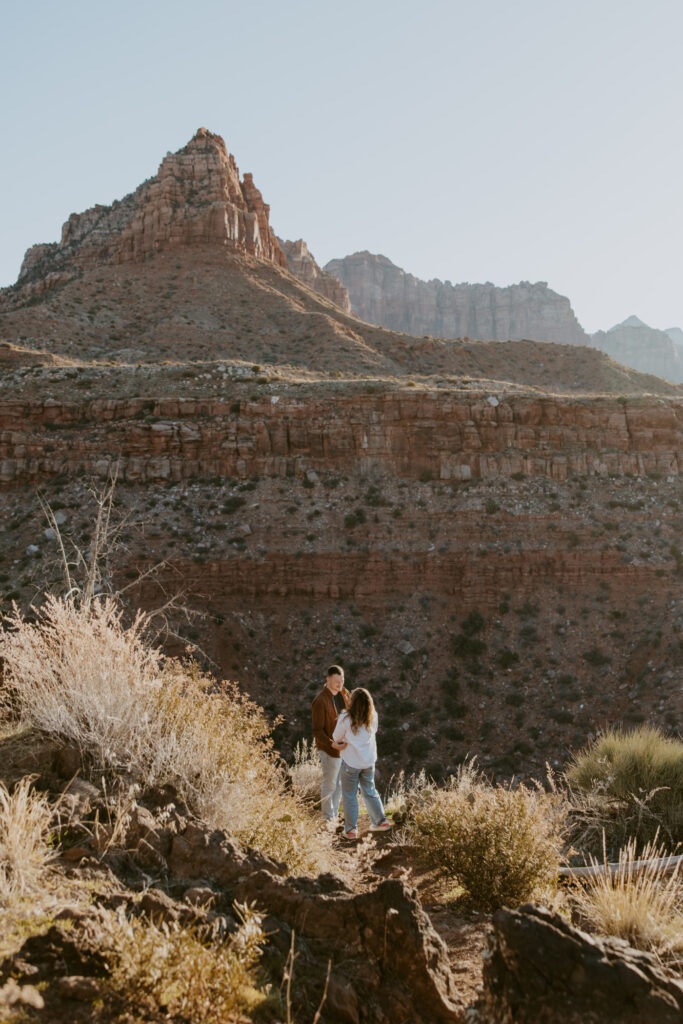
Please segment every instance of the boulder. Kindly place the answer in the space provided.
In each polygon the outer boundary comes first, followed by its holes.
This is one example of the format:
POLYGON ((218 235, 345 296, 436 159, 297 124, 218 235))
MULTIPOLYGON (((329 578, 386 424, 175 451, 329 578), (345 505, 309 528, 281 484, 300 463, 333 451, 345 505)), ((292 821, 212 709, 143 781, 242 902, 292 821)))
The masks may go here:
POLYGON ((683 981, 668 975, 653 956, 630 947, 621 940, 589 936, 545 908, 526 905, 514 911, 503 909, 494 914, 489 953, 484 963, 483 992, 480 1010, 481 1020, 493 1024, 637 1024, 680 1024, 683 1019, 683 981))

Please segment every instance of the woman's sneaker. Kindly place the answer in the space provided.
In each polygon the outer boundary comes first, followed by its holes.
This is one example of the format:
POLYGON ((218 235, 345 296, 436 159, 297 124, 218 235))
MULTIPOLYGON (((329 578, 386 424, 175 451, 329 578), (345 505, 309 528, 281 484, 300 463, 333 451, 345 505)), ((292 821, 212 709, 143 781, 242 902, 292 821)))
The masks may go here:
POLYGON ((352 829, 344 832, 344 837, 348 840, 352 841, 358 839, 358 833, 356 829, 352 829))
POLYGON ((377 825, 371 826, 371 831, 376 832, 382 832, 390 830, 392 827, 392 823, 386 818, 377 825))

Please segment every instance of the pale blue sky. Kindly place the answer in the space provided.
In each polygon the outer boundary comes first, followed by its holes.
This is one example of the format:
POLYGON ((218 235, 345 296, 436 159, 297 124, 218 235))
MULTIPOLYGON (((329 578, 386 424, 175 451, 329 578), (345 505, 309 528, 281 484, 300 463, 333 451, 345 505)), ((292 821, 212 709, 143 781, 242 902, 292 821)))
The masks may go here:
POLYGON ((681 166, 683 162, 683 1, 679 0, 387 0, 219 2, 215 0, 119 0, 115 3, 36 0, 5 7, 2 27, 0 205, 0 285, 15 281, 24 250, 33 243, 56 240, 68 214, 121 197, 154 173, 166 152, 182 146, 201 124, 223 135, 242 172, 251 170, 271 209, 271 224, 284 238, 304 237, 320 263, 362 249, 380 252, 419 277, 504 284, 541 280, 568 297, 586 330, 609 327, 633 312, 655 327, 683 326, 681 166))

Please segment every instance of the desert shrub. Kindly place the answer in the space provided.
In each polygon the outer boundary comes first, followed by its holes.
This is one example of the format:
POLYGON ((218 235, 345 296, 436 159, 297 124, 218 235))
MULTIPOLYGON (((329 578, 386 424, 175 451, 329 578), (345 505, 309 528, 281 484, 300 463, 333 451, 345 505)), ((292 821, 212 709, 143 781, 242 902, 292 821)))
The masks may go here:
POLYGON ((524 703, 524 695, 517 691, 511 691, 505 695, 505 703, 513 707, 521 707, 524 703))
POLYGON ((407 752, 413 757, 423 757, 429 750, 431 745, 428 737, 421 735, 415 735, 407 742, 407 752))
POLYGON ((28 623, 15 614, 0 637, 0 654, 5 660, 5 684, 25 721, 47 733, 56 734, 77 744, 96 770, 127 771, 145 786, 172 784, 193 809, 209 823, 283 861, 296 870, 317 870, 327 861, 325 841, 298 795, 287 790, 285 773, 274 753, 269 726, 262 710, 238 692, 237 687, 202 675, 195 666, 164 658, 145 638, 146 619, 140 613, 129 627, 124 626, 122 612, 113 599, 94 600, 86 607, 49 597, 35 622, 28 623))
POLYGON ((608 840, 616 838, 614 829, 626 829, 625 839, 632 837, 643 843, 652 840, 658 829, 673 843, 683 840, 683 742, 666 737, 657 728, 642 726, 631 731, 611 729, 595 739, 573 757, 567 771, 569 783, 585 794, 584 811, 592 808, 598 819, 598 832, 603 826, 607 830, 608 840))
POLYGON ((600 667, 610 662, 610 657, 604 653, 599 647, 594 647, 583 653, 584 660, 593 666, 600 667))
POLYGON ((441 680, 440 684, 441 690, 449 697, 456 698, 460 690, 460 686, 457 669, 452 668, 445 677, 441 680))
POLYGON ((377 508, 378 507, 382 507, 387 505, 387 501, 383 496, 379 488, 375 485, 371 485, 366 492, 364 500, 366 505, 377 508))
POLYGON ((519 617, 526 618, 537 615, 539 611, 539 605, 538 601, 527 599, 517 610, 519 617))
POLYGON ((322 774, 320 760, 315 745, 304 738, 295 747, 293 764, 289 767, 289 775, 295 792, 302 798, 306 800, 319 800, 322 774))
POLYGON ((519 662, 519 654, 511 649, 504 649, 497 655, 497 661, 501 668, 506 669, 519 662))
POLYGON ((238 495, 230 497, 223 502, 222 511, 226 514, 232 514, 246 504, 246 499, 238 495))
POLYGON ((54 853, 48 844, 52 811, 46 799, 32 789, 30 777, 24 777, 14 788, 11 794, 0 781, 0 906, 7 906, 22 896, 38 891, 54 853))
POLYGON ((579 912, 590 928, 602 934, 616 936, 637 948, 652 952, 674 967, 683 968, 683 881, 680 862, 668 871, 662 860, 665 856, 665 848, 654 843, 649 844, 642 850, 642 858, 650 863, 637 870, 634 865, 638 858, 636 844, 633 840, 620 850, 616 871, 610 871, 606 864, 596 875, 583 879, 573 892, 572 899, 579 912))
POLYGON ((519 638, 523 645, 528 646, 536 643, 539 639, 539 635, 535 626, 531 624, 526 624, 520 629, 519 638))
POLYGON ((480 613, 475 609, 470 612, 466 618, 462 620, 461 627, 464 634, 468 636, 473 636, 481 631, 484 625, 484 619, 480 613))
POLYGON ((393 756, 397 755, 401 752, 405 738, 405 734, 400 728, 390 727, 379 732, 377 737, 378 749, 381 756, 393 756))
POLYGON ((515 906, 539 896, 554 885, 562 844, 562 814, 558 797, 527 787, 494 786, 487 782, 470 763, 464 763, 442 789, 421 775, 397 786, 389 801, 406 825, 407 833, 420 847, 429 862, 449 875, 462 887, 469 902, 482 911, 492 911, 503 905, 515 906))
POLYGON ((366 522, 366 514, 362 508, 358 508, 358 509, 345 515, 344 520, 344 529, 353 529, 357 526, 366 522))
POLYGON ((453 637, 453 653, 458 657, 471 660, 475 660, 486 651, 486 642, 477 636, 469 635, 464 632, 453 637))
POLYGON ((174 1019, 191 1024, 213 1024, 242 1019, 241 1012, 259 995, 254 990, 253 970, 259 958, 264 936, 259 915, 243 908, 239 928, 226 939, 210 941, 197 929, 172 923, 160 925, 147 921, 110 914, 105 928, 104 945, 111 972, 103 983, 101 995, 119 1011, 128 1011, 138 1020, 174 1019))

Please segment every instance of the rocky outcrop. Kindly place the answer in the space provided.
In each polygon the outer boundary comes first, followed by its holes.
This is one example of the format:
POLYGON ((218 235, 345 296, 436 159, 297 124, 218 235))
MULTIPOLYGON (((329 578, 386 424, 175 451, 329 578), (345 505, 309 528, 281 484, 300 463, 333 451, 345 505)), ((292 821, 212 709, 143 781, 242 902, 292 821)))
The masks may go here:
POLYGON ((335 277, 320 268, 303 240, 291 241, 284 241, 278 238, 277 240, 286 257, 287 269, 306 285, 324 296, 341 308, 346 313, 351 313, 351 304, 348 291, 335 277))
MULTIPOLYGON (((334 1024, 438 1024, 457 1024, 463 1020, 465 1007, 450 967, 447 948, 421 906, 416 892, 397 880, 386 880, 355 894, 339 877, 327 874, 316 877, 284 877, 284 866, 252 849, 243 849, 227 833, 211 828, 190 814, 170 787, 145 792, 145 804, 136 804, 117 823, 117 839, 97 817, 70 819, 69 830, 83 833, 83 842, 64 851, 62 861, 75 868, 92 863, 96 852, 114 874, 128 878, 137 871, 153 871, 161 887, 145 888, 141 899, 126 889, 108 892, 100 906, 65 908, 45 933, 29 936, 17 954, 0 960, 0 987, 11 978, 39 983, 53 1012, 49 1020, 71 1019, 63 1000, 88 1001, 96 997, 109 968, 106 952, 106 914, 110 907, 172 927, 179 924, 201 930, 206 942, 235 930, 234 904, 255 905, 264 919, 264 962, 274 965, 294 947, 297 963, 296 999, 308 1007, 324 1003, 324 1020, 334 1024), (162 851, 152 863, 148 851, 162 851)), ((0 1008, 4 996, 10 1005, 38 1005, 31 990, 0 989, 0 1008)))
POLYGON ((683 982, 666 974, 653 956, 633 949, 618 939, 599 939, 579 931, 558 915, 541 908, 526 906, 516 911, 502 910, 494 914, 490 953, 484 964, 484 989, 480 1019, 491 1024, 635 1024, 677 1024, 683 1019, 683 982))
POLYGON ((675 341, 677 328, 661 331, 648 326, 636 316, 632 316, 607 331, 600 331, 590 335, 593 345, 624 365, 667 379, 675 383, 683 382, 683 349, 675 341))
POLYGON ((683 472, 683 403, 676 400, 581 400, 494 396, 458 397, 436 392, 403 392, 380 395, 343 394, 308 400, 286 395, 266 395, 236 402, 226 399, 102 399, 81 403, 0 401, 0 485, 32 484, 64 472, 104 475, 118 459, 120 476, 130 481, 180 480, 192 477, 247 477, 253 475, 303 476, 307 471, 377 473, 416 479, 425 478, 456 481, 521 474, 563 480, 576 474, 612 475, 657 473, 676 474, 683 472))
POLYGON ((80 214, 72 214, 63 226, 60 243, 34 245, 26 253, 15 288, 21 289, 23 299, 33 297, 58 284, 62 284, 77 272, 103 264, 142 260, 164 248, 212 243, 285 266, 285 258, 269 225, 269 210, 249 173, 241 180, 234 157, 228 153, 223 138, 201 127, 190 142, 176 153, 167 155, 160 165, 157 175, 146 181, 132 193, 108 206, 98 205, 80 214))
POLYGON ((572 344, 590 344, 589 338, 576 319, 568 299, 552 291, 543 281, 533 284, 526 282, 501 288, 490 284, 452 284, 448 281, 423 281, 405 272, 385 257, 365 251, 330 261, 324 269, 336 277, 348 290, 354 312, 364 320, 398 331, 420 336, 429 335, 445 338, 467 338, 479 340, 514 340, 527 339, 572 344))

